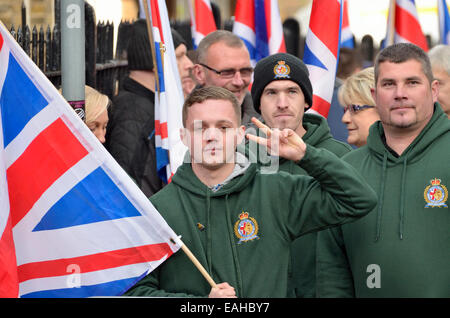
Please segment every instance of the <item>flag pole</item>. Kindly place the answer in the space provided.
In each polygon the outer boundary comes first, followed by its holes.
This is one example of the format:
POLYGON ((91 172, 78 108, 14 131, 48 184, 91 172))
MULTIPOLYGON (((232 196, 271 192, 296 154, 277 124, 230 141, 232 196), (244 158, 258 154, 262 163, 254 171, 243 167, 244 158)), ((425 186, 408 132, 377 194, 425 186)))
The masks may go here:
POLYGON ((390 45, 394 44, 395 21, 395 11, 396 4, 395 0, 390 0, 389 9, 389 13, 388 20, 389 18, 388 25, 388 29, 389 27, 388 33, 389 37, 385 40, 387 40, 386 47, 390 45))
MULTIPOLYGON (((205 269, 197 259, 188 248, 181 240, 182 239, 177 239, 181 246, 181 248, 196 267, 208 282, 212 288, 217 288, 217 285, 205 269)), ((155 48, 152 30, 153 25, 151 18, 151 9, 148 4, 148 0, 143 0, 144 4, 145 10, 147 29, 149 37, 150 45, 152 53, 152 57, 155 65, 156 65, 156 59, 155 48)), ((159 80, 156 74, 156 80, 157 90, 159 93, 159 80)), ((172 243, 176 243, 174 239, 171 239, 172 243)))
POLYGON ((206 270, 201 264, 198 260, 180 238, 177 238, 175 241, 172 237, 170 241, 174 244, 178 243, 181 247, 181 248, 188 257, 193 263, 207 281, 213 289, 218 287, 212 278, 206 270))
POLYGON ((156 89, 159 94, 160 89, 158 72, 157 71, 157 67, 155 49, 155 43, 153 37, 152 29, 153 27, 151 13, 151 9, 148 4, 148 0, 144 0, 143 3, 144 3, 147 29, 150 45, 153 63, 154 65, 154 69, 156 85, 156 89))

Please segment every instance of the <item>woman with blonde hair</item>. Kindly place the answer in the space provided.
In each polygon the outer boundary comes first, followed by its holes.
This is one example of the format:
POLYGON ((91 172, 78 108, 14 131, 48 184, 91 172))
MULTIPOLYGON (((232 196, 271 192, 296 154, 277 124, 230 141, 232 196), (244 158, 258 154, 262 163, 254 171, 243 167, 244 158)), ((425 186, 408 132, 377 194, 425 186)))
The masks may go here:
POLYGON ((375 107, 375 103, 371 94, 371 90, 375 88, 374 71, 374 67, 369 67, 348 77, 338 91, 338 98, 341 105, 344 105, 344 114, 341 121, 347 126, 348 134, 347 142, 353 146, 360 147, 366 144, 370 126, 380 119, 377 111, 375 107))
POLYGON ((107 95, 102 94, 93 88, 86 85, 85 88, 85 101, 86 123, 88 127, 94 134, 101 143, 104 143, 105 141, 106 128, 109 120, 108 115, 108 108, 110 105, 110 101, 107 95))

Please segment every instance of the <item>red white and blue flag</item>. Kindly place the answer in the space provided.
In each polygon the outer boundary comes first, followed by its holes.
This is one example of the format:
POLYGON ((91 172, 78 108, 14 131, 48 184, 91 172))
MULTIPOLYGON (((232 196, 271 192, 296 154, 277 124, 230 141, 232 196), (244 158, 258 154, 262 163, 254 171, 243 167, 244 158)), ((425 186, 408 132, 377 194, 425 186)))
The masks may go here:
POLYGON ((313 0, 308 31, 306 37, 303 60, 309 70, 311 83, 313 88, 313 101, 311 107, 307 112, 319 114, 327 118, 331 102, 334 88, 334 84, 338 63, 340 44, 343 3, 339 0, 313 0))
POLYGON ((286 52, 283 29, 277 0, 237 0, 236 4, 234 25, 233 26, 233 32, 241 38, 246 45, 250 55, 252 66, 255 66, 260 59, 273 54, 282 52, 286 52))
POLYGON ((355 48, 355 43, 353 34, 351 30, 348 15, 348 0, 343 0, 343 14, 342 21, 341 42, 341 47, 354 48, 355 48))
POLYGON ((389 12, 387 32, 385 40, 385 46, 395 43, 412 43, 420 47, 426 52, 429 50, 426 38, 421 28, 416 7, 414 0, 390 0, 396 3, 391 3, 389 12))
POLYGON ((190 10, 191 22, 191 26, 192 40, 194 49, 196 49, 203 38, 210 33, 217 29, 214 18, 211 5, 210 0, 194 0, 194 9, 192 6, 191 0, 188 0, 190 10))
POLYGON ((62 96, 19 46, 5 28, 0 24, 0 258, 0 297, 82 297, 120 295, 179 249, 180 242, 176 235, 140 190, 75 113, 62 96))
POLYGON ((146 0, 149 11, 147 16, 151 17, 152 25, 152 36, 155 46, 155 50, 157 73, 158 80, 156 89, 155 100, 155 138, 157 169, 159 177, 166 182, 170 182, 177 169, 182 163, 187 147, 182 143, 179 132, 182 127, 182 108, 184 101, 181 83, 177 66, 167 8, 164 0, 146 0))
POLYGON ((446 45, 450 44, 450 17, 448 7, 446 1, 447 0, 438 0, 438 9, 439 23, 440 43, 446 45))

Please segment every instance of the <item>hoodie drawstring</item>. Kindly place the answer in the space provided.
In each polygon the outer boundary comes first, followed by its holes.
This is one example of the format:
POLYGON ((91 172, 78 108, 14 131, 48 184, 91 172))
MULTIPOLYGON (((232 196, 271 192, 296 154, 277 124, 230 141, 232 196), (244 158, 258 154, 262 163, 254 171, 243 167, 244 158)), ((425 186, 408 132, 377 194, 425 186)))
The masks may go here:
POLYGON ((382 173, 380 187, 379 204, 378 202, 377 215, 376 232, 375 243, 380 238, 381 224, 382 214, 382 210, 384 198, 385 178, 386 173, 387 161, 387 153, 385 150, 383 158, 382 171, 382 173))
POLYGON ((210 193, 207 189, 206 198, 206 238, 206 243, 207 247, 206 248, 206 252, 208 268, 208 272, 212 275, 212 261, 211 257, 212 253, 212 245, 211 247, 212 242, 211 238, 210 221, 210 193))
MULTIPOLYGON (((382 171, 379 196, 379 201, 377 209, 377 214, 376 233, 375 242, 379 240, 380 236, 381 229, 382 211, 384 199, 385 183, 387 163, 387 153, 385 150, 383 157, 382 171)), ((402 241, 403 237, 404 227, 405 203, 405 193, 407 162, 407 158, 405 157, 403 164, 401 178, 401 183, 400 204, 399 237, 402 241)))
POLYGON ((227 216, 226 218, 227 222, 227 226, 229 230, 229 235, 230 243, 232 250, 233 258, 236 268, 235 266, 237 282, 236 291, 237 296, 239 297, 239 295, 243 295, 242 286, 242 280, 241 273, 237 251, 235 241, 232 239, 234 238, 233 227, 231 220, 231 214, 229 209, 228 200, 228 194, 226 194, 225 199, 225 203, 227 216))
POLYGON ((402 172, 401 181, 400 208, 400 217, 399 234, 401 241, 403 238, 404 218, 404 214, 405 192, 406 171, 407 165, 407 161, 406 156, 403 162, 403 167, 402 172))

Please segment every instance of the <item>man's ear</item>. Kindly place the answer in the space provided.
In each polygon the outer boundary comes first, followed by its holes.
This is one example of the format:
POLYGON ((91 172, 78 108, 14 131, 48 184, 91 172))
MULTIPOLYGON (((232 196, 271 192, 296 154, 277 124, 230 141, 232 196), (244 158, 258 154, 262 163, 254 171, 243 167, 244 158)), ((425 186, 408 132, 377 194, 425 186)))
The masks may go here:
POLYGON ((439 82, 437 80, 433 80, 431 84, 432 96, 433 103, 437 102, 438 101, 439 91, 439 82))
POLYGON ((246 126, 242 125, 241 126, 237 128, 237 133, 236 138, 237 136, 237 143, 238 145, 242 142, 245 137, 245 127, 246 126))
POLYGON ((188 139, 189 140, 188 136, 189 132, 186 128, 182 127, 184 128, 180 128, 180 138, 184 145, 189 148, 189 143, 188 139))
POLYGON ((206 81, 206 76, 204 68, 199 64, 195 64, 192 69, 192 74, 197 83, 201 85, 201 86, 205 85, 206 81))
POLYGON ((375 92, 375 88, 370 88, 371 95, 375 102, 376 98, 375 100, 376 93, 375 92))

